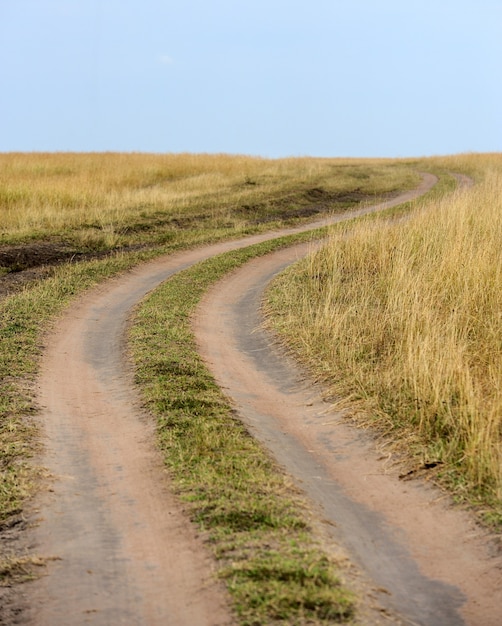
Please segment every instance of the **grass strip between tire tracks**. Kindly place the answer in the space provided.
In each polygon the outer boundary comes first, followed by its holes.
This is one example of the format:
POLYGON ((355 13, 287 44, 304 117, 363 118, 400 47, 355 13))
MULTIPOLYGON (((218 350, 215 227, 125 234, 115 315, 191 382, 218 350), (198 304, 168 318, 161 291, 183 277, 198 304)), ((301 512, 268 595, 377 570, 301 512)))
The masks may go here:
POLYGON ((185 503, 191 519, 198 524, 220 564, 220 576, 224 579, 233 598, 236 611, 242 625, 275 623, 304 624, 343 622, 352 617, 354 607, 352 594, 342 587, 338 578, 336 565, 323 551, 312 537, 307 510, 302 504, 298 492, 261 446, 251 437, 232 411, 226 399, 197 353, 191 327, 191 316, 205 291, 226 274, 252 258, 292 243, 292 238, 286 238, 218 256, 195 266, 175 276, 160 287, 141 304, 130 332, 130 340, 136 366, 136 375, 148 408, 158 418, 158 439, 177 492, 185 503))

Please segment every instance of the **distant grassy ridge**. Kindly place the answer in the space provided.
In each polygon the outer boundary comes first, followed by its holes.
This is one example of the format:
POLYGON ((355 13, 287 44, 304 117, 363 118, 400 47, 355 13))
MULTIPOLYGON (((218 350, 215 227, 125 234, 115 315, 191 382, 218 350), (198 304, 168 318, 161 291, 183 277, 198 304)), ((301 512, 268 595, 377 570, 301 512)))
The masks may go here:
POLYGON ((477 180, 476 187, 427 203, 405 222, 390 223, 379 218, 336 229, 325 246, 283 273, 274 283, 267 296, 271 324, 298 357, 327 385, 329 397, 339 406, 347 408, 357 420, 378 427, 414 455, 416 466, 435 465, 436 476, 448 484, 458 498, 480 505, 487 521, 501 524, 502 511, 502 155, 467 155, 428 161, 433 166, 467 173, 477 180))

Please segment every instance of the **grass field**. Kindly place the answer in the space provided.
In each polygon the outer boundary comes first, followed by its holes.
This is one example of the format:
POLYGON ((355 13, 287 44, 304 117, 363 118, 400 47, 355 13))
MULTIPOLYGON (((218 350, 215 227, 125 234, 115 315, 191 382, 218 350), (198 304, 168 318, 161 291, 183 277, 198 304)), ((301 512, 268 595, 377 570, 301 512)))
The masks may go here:
POLYGON ((44 240, 59 241, 76 250, 101 250, 141 244, 161 245, 174 242, 198 241, 222 230, 238 235, 300 218, 307 218, 326 209, 350 207, 361 200, 411 185, 418 177, 405 165, 392 165, 385 161, 355 161, 305 158, 276 160, 220 155, 149 155, 133 154, 0 154, 0 191, 1 231, 0 244, 44 240))
MULTIPOLYGON (((13 528, 22 520, 24 503, 44 480, 29 461, 39 444, 37 408, 34 403, 33 384, 46 332, 71 299, 104 279, 156 255, 213 241, 293 224, 389 195, 416 184, 419 178, 413 168, 404 163, 318 159, 290 159, 278 161, 220 155, 0 154, 0 336, 2 348, 0 358, 0 471, 3 479, 0 494, 0 527, 13 528)), ((212 533, 221 538, 216 551, 223 563, 230 546, 244 554, 251 565, 240 572, 222 569, 244 625, 252 614, 287 616, 291 623, 348 619, 353 611, 351 596, 338 585, 336 567, 309 538, 309 529, 299 501, 263 451, 242 431, 237 440, 244 469, 235 484, 242 484, 253 468, 252 492, 267 494, 256 502, 257 515, 264 507, 274 511, 272 524, 265 519, 244 538, 228 522, 233 513, 223 510, 211 522, 212 533), (273 562, 264 563, 264 544, 276 546, 273 562), (266 580, 272 594, 257 593, 261 581, 266 580)), ((38 560, 21 558, 14 552, 1 554, 0 579, 7 583, 33 575, 29 564, 38 560)), ((228 499, 226 485, 212 485, 211 497, 238 511, 237 491, 228 499)), ((202 494, 207 487, 207 477, 187 465, 180 471, 193 474, 199 482, 189 488, 202 494)), ((207 375, 196 368, 195 388, 207 388, 207 375)), ((164 440, 165 417, 159 419, 159 441, 164 440)), ((166 462, 174 473, 172 451, 166 448, 166 462)), ((219 444, 231 460, 233 452, 223 440, 219 444)), ((208 519, 197 514, 200 524, 207 527, 208 519)), ((161 387, 168 396, 179 390, 161 387)), ((182 357, 192 349, 188 339, 182 357)), ((225 411, 221 398, 216 404, 219 411, 225 411)), ((197 464, 196 456, 183 462, 197 464)), ((242 490, 241 503, 250 493, 242 490)), ((154 353, 150 357, 158 360, 163 355, 154 353)), ((205 420, 215 423, 209 414, 205 420)))
POLYGON ((412 453, 416 467, 435 466, 435 476, 447 484, 458 498, 479 505, 487 521, 500 523, 502 490, 502 282, 502 159, 500 155, 475 155, 430 162, 455 171, 469 172, 479 183, 473 188, 424 205, 407 220, 394 223, 378 219, 334 230, 325 247, 283 274, 270 292, 271 323, 300 358, 326 383, 335 404, 348 408, 358 421, 374 426, 412 453))
MULTIPOLYGON (((289 159, 275 161, 222 155, 56 154, 0 154, 0 287, 6 284, 0 304, 0 471, 3 479, 0 495, 0 525, 21 515, 25 501, 40 483, 29 459, 38 444, 37 408, 33 398, 33 384, 46 332, 62 310, 77 295, 106 278, 154 256, 209 242, 279 227, 354 206, 417 185, 417 169, 464 171, 486 184, 492 161, 489 157, 453 158, 415 162, 376 160, 289 159)), ((263 615, 272 615, 280 596, 289 613, 290 623, 305 623, 309 619, 323 619, 319 612, 305 613, 308 597, 301 606, 292 601, 297 591, 278 585, 275 597, 256 597, 256 585, 267 576, 269 587, 273 577, 291 580, 307 567, 314 573, 304 588, 321 595, 331 587, 338 593, 334 568, 308 539, 308 522, 302 517, 301 506, 266 455, 242 431, 236 445, 246 451, 243 475, 258 464, 260 480, 242 488, 241 499, 260 491, 267 496, 255 508, 276 506, 276 523, 277 567, 264 571, 262 542, 270 542, 270 526, 262 515, 261 540, 255 527, 247 537, 233 533, 230 513, 223 508, 225 501, 238 510, 237 493, 229 495, 225 485, 208 484, 208 475, 200 472, 200 457, 182 454, 182 445, 191 445, 193 434, 180 431, 176 457, 168 437, 174 434, 168 419, 179 419, 168 406, 162 415, 155 394, 174 397, 181 392, 145 366, 163 360, 161 334, 170 342, 163 318, 152 346, 147 336, 158 316, 172 314, 157 302, 172 297, 179 319, 170 319, 183 372, 192 372, 193 400, 197 403, 202 392, 221 420, 233 419, 206 374, 197 364, 186 326, 190 307, 212 279, 243 259, 234 259, 202 268, 168 283, 138 314, 134 343, 140 384, 159 420, 159 439, 170 471, 190 473, 195 482, 186 487, 185 499, 194 493, 194 517, 222 541, 219 553, 223 563, 229 546, 245 555, 255 567, 228 577, 243 623, 248 623, 258 601, 263 615), (222 506, 210 520, 196 512, 209 493, 222 506), (309 548, 301 551, 284 539, 295 527, 301 544, 309 548), (181 300, 188 308, 180 312, 178 304, 181 300)), ((348 619, 352 610, 348 596, 340 595, 339 619, 348 619)), ((439 196, 453 186, 447 177, 441 189, 431 194, 432 202, 443 203, 439 196)), ((282 327, 288 302, 277 300, 276 311, 282 327)), ((210 415, 203 415, 199 427, 206 438, 210 415)), ((14 560, 3 559, 6 576, 14 560)), ((261 248, 247 254, 263 254, 261 248)), ((383 226, 370 226, 378 233, 383 226)), ((236 453, 229 447, 228 458, 236 453)), ((235 484, 244 484, 242 476, 235 484)))

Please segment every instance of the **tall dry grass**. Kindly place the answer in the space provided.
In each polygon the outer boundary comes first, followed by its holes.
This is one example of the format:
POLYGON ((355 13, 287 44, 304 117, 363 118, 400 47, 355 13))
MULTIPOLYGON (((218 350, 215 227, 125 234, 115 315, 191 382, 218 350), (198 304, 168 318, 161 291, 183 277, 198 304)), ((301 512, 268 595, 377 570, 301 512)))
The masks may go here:
POLYGON ((133 243, 160 222, 166 227, 171 223, 197 221, 215 228, 241 228, 252 220, 255 205, 288 198, 288 194, 319 186, 327 192, 341 193, 359 188, 365 193, 376 194, 413 185, 415 180, 409 167, 381 160, 355 160, 296 158, 275 160, 233 155, 186 154, 94 153, 8 153, 0 155, 0 241, 12 242, 54 236, 69 238, 78 244, 113 246, 122 243, 133 243))
POLYGON ((421 207, 406 222, 390 223, 380 220, 335 230, 326 246, 279 277, 269 296, 274 325, 293 347, 326 383, 341 405, 350 406, 362 417, 405 438, 428 461, 444 461, 445 473, 455 478, 458 489, 467 489, 500 499, 502 490, 502 155, 436 161, 449 167, 461 164, 463 170, 473 172, 480 181, 475 187, 421 207))

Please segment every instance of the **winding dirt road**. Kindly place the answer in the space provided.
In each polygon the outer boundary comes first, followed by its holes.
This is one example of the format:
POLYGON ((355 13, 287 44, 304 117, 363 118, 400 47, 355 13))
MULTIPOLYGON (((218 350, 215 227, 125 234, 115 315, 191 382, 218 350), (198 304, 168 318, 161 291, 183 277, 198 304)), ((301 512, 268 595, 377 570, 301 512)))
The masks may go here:
POLYGON ((241 418, 255 437, 262 441, 313 502, 319 519, 324 520, 326 534, 347 549, 350 559, 356 562, 368 578, 369 588, 376 601, 402 623, 425 626, 454 626, 465 623, 474 626, 496 626, 502 624, 502 557, 494 542, 475 523, 467 513, 453 507, 446 496, 422 480, 404 481, 399 479, 399 467, 385 450, 379 449, 368 434, 352 426, 322 400, 322 390, 313 385, 264 330, 260 307, 263 290, 275 274, 308 252, 309 245, 285 250, 254 260, 222 281, 208 293, 201 304, 195 326, 201 352, 220 385, 234 402, 241 418))
MULTIPOLYGON (((425 174, 420 188, 375 207, 368 207, 298 228, 228 242, 166 257, 139 267, 85 295, 61 319, 49 340, 39 381, 39 399, 45 431, 45 451, 42 463, 54 475, 50 490, 35 500, 31 536, 32 552, 51 558, 46 576, 25 586, 24 610, 16 622, 43 626, 128 624, 133 625, 219 626, 233 623, 225 590, 214 581, 212 561, 172 494, 154 443, 153 425, 140 409, 130 370, 123 357, 125 329, 129 312, 142 297, 176 272, 213 255, 283 235, 309 229, 404 202, 425 192, 436 180, 425 174)), ((443 544, 443 528, 452 528, 448 516, 454 515, 455 525, 463 515, 432 501, 435 496, 425 488, 399 483, 392 499, 380 497, 381 480, 395 480, 368 451, 355 473, 351 453, 361 445, 359 436, 345 432, 335 416, 326 416, 309 388, 307 402, 295 378, 279 378, 280 362, 266 365, 249 354, 268 351, 254 331, 259 322, 255 312, 247 321, 252 338, 234 335, 241 318, 218 308, 224 302, 233 309, 236 298, 224 296, 219 305, 208 300, 200 317, 199 336, 204 353, 224 386, 231 385, 219 368, 212 335, 224 346, 238 346, 235 371, 249 365, 259 372, 262 388, 271 388, 272 396, 249 408, 241 397, 245 383, 238 378, 236 391, 228 390, 245 419, 309 493, 326 518, 335 524, 334 536, 345 544, 375 588, 385 586, 391 601, 378 600, 403 616, 403 624, 462 624, 460 614, 470 624, 495 625, 493 606, 483 589, 494 592, 492 572, 495 562, 484 559, 484 540, 466 518, 458 528, 456 543, 466 547, 467 560, 455 560, 455 569, 469 570, 481 583, 473 587, 441 570, 426 567, 433 545, 414 540, 415 529, 400 524, 402 509, 414 506, 424 525, 427 517, 437 544, 443 544), (290 402, 286 419, 275 411, 281 389, 290 402), (406 495, 424 489, 421 501, 406 495), (484 613, 476 612, 477 603, 489 608, 484 613), (445 617, 443 621, 431 621, 434 613, 445 617)), ((299 252, 294 250, 272 266, 264 259, 265 275, 272 275, 299 252)), ((265 280, 261 277, 244 297, 256 298, 265 280)), ((243 270, 245 278, 254 263, 243 270)))

